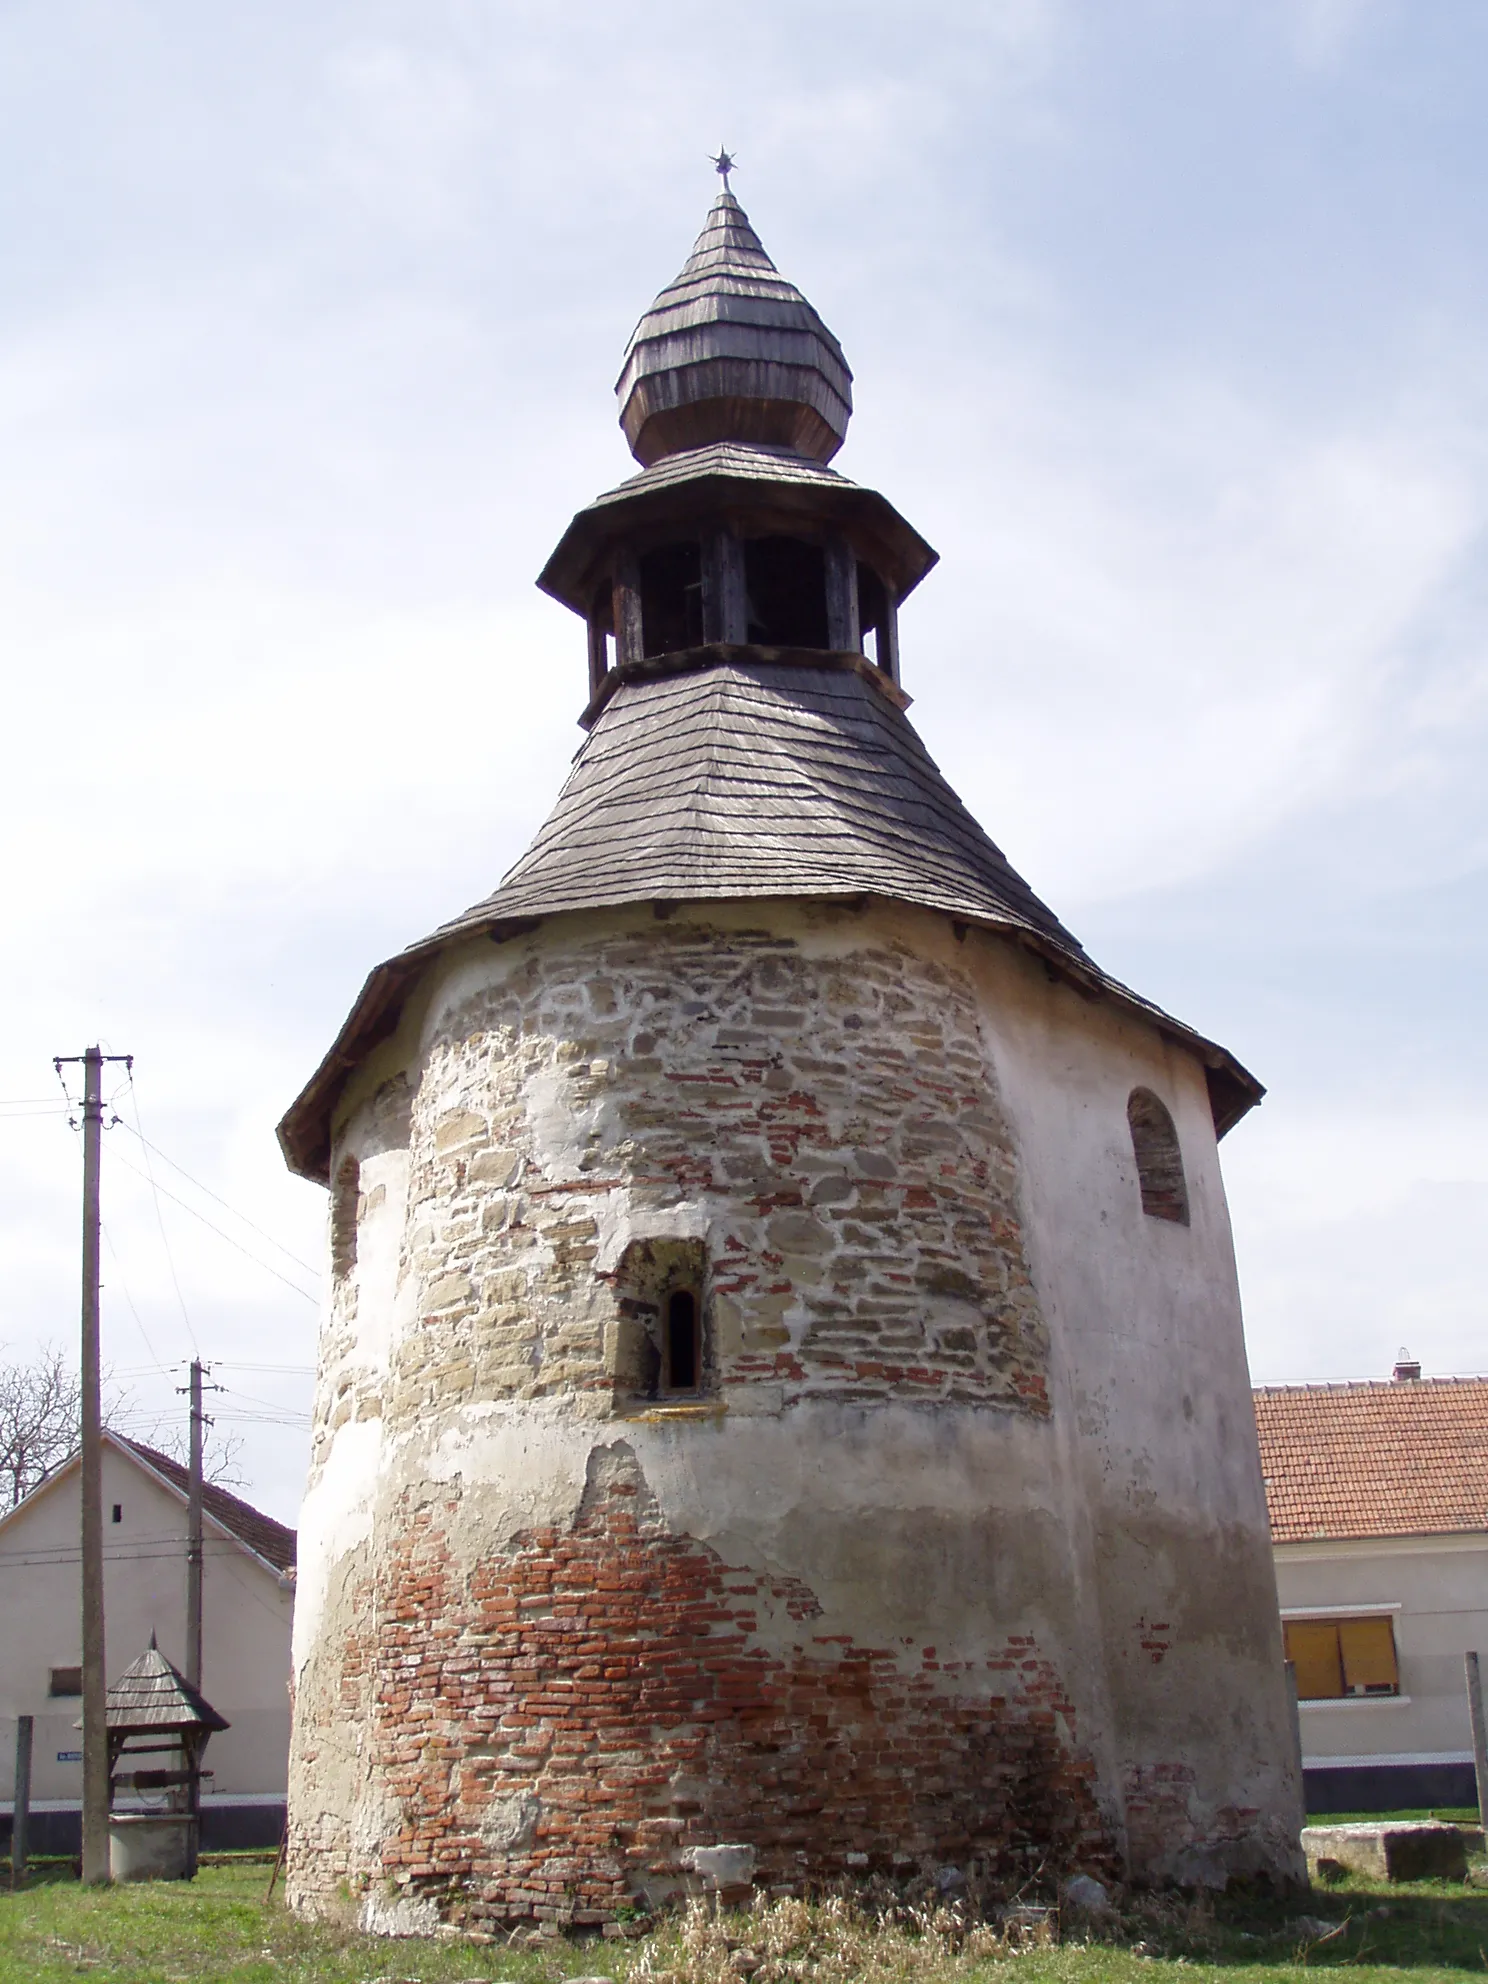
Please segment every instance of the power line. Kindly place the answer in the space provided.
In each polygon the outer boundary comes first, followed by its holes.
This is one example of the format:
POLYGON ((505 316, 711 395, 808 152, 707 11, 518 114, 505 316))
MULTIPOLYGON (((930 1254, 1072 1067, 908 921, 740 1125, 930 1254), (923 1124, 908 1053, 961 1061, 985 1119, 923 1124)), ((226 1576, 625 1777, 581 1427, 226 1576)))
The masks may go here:
POLYGON ((174 1170, 251 1230, 308 1273, 319 1278, 321 1270, 304 1261, 230 1203, 187 1171, 184 1167, 126 1122, 120 1124, 131 1134, 137 1135, 140 1142, 174 1170))
POLYGON ((118 1273, 120 1288, 149 1355, 153 1361, 153 1369, 163 1375, 167 1374, 154 1350, 129 1291, 124 1275, 122 1264, 106 1224, 101 1222, 101 1228, 105 1242, 118 1273))
MULTIPOLYGON (((111 1153, 112 1160, 150 1184, 157 1197, 164 1196, 172 1201, 225 1242, 314 1306, 319 1307, 319 1297, 303 1288, 207 1218, 187 1202, 157 1182, 150 1173, 141 1171, 124 1158, 116 1150, 111 1153)), ((199 1349, 193 1331, 192 1336, 193 1347, 199 1349)), ((174 1277, 174 1267, 172 1263, 172 1273, 174 1277)))
POLYGON ((218 1358, 214 1362, 218 1369, 248 1371, 263 1373, 314 1377, 315 1366, 245 1362, 218 1358))
MULTIPOLYGON (((164 1223, 160 1201, 160 1191, 153 1174, 147 1147, 145 1160, 148 1180, 152 1190, 157 1221, 171 1277, 184 1322, 194 1350, 200 1355, 200 1350, 184 1299, 164 1223)), ((145 1142, 140 1120, 136 1090, 131 1069, 128 1084, 128 1093, 135 1113, 136 1123, 141 1143, 145 1142)))

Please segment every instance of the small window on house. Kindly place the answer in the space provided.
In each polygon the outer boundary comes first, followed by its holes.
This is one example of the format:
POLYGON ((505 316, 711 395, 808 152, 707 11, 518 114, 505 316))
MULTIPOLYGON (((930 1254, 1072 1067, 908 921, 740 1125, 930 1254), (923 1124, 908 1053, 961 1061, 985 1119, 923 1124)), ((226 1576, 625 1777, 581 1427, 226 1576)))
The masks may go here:
POLYGON ((829 648, 827 611, 825 554, 820 546, 792 538, 773 536, 747 540, 744 547, 747 641, 756 645, 825 649, 829 648))
POLYGON ((639 558, 643 646, 645 656, 665 655, 702 645, 703 632, 701 549, 697 540, 662 547, 639 558))
POLYGON ((1139 1181, 1143 1213, 1150 1216, 1188 1225, 1189 1205, 1178 1138, 1171 1114, 1160 1098, 1147 1088, 1137 1088, 1130 1095, 1127 1114, 1139 1181))
POLYGON ((668 1294, 666 1306, 666 1350, 664 1380, 665 1388, 672 1391, 694 1391, 700 1387, 702 1365, 699 1307, 695 1293, 686 1289, 674 1289, 668 1294))
POLYGON ((82 1696, 82 1670, 79 1665, 50 1668, 48 1695, 53 1698, 68 1698, 82 1696))
POLYGON ((1305 1701, 1399 1695, 1398 1665, 1391 1618, 1388 1613, 1350 1618, 1289 1619, 1283 1622, 1286 1658, 1294 1664, 1299 1699, 1305 1701))
POLYGON ((339 1279, 348 1275, 355 1266, 357 1255, 357 1232, 360 1191, 359 1163, 354 1157, 347 1156, 337 1170, 332 1196, 330 1245, 332 1274, 339 1279))
POLYGON ((122 1521, 122 1505, 117 1503, 112 1505, 111 1522, 119 1525, 122 1521))

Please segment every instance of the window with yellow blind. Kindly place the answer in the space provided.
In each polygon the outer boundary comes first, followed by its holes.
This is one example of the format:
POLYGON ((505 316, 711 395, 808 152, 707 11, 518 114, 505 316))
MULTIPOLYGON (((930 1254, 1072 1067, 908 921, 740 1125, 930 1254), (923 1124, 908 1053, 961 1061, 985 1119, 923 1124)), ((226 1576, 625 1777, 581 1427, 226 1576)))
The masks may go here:
POLYGON ((1399 1677, 1392 1622, 1388 1614, 1343 1618, 1285 1619, 1283 1626, 1287 1659, 1294 1664, 1299 1700, 1309 1701, 1399 1694, 1399 1677))

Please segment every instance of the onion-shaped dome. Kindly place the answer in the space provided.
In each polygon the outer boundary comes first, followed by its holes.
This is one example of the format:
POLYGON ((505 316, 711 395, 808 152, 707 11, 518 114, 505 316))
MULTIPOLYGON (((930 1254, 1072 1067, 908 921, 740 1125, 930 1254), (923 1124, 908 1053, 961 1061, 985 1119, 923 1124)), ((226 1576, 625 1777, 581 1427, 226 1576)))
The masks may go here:
POLYGON ((658 297, 633 332, 617 387, 622 428, 635 456, 647 466, 665 456, 722 440, 783 447, 824 463, 842 445, 851 411, 851 374, 838 342, 800 291, 777 272, 737 199, 726 189, 716 200, 681 274, 658 297))

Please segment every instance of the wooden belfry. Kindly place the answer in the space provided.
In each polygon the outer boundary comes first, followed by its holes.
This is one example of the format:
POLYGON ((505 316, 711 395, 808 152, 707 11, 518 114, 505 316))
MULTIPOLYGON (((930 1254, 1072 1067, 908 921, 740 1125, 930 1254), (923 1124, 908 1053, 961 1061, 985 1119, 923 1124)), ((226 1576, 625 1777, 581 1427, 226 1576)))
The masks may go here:
POLYGON ((202 1758, 211 1734, 231 1726, 160 1652, 152 1633, 149 1647, 108 1690, 106 1716, 110 1786, 110 1860, 113 1879, 192 1878, 197 1869, 202 1758), (142 1811, 119 1812, 113 1806, 120 1791, 165 1798, 159 1806, 142 1811), (175 1767, 124 1768, 143 1755, 174 1757, 175 1767))

